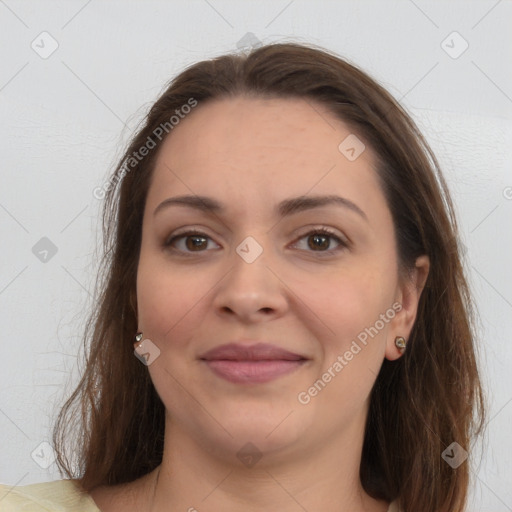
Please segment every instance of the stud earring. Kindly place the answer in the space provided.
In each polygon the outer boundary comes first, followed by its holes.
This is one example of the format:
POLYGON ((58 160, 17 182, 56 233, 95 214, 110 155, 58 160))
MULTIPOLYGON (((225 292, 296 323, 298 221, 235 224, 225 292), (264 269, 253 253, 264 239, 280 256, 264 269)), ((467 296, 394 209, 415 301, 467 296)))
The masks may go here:
POLYGON ((143 333, 141 332, 140 332, 136 334, 135 339, 135 344, 137 344, 141 342, 143 337, 143 333))
POLYGON ((397 348, 401 351, 404 351, 406 347, 406 343, 407 343, 404 337, 398 336, 395 339, 395 344, 397 348))

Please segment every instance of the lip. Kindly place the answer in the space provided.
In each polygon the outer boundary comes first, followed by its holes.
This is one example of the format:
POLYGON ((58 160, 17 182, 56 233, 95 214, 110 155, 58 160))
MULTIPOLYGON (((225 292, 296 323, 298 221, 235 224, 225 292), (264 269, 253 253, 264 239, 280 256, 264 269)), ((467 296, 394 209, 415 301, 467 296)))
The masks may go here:
POLYGON ((307 357, 288 351, 277 346, 265 343, 259 343, 248 345, 237 343, 230 343, 213 348, 199 358, 218 376, 234 383, 264 383, 295 371, 307 361, 307 357))

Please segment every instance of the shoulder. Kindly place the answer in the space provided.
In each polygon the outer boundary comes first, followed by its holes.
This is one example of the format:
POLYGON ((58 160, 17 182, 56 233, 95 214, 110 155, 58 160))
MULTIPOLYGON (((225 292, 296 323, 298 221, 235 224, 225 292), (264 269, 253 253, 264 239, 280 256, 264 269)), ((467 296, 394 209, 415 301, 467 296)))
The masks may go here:
POLYGON ((400 512, 400 510, 396 501, 392 501, 394 502, 391 502, 387 512, 400 512))
POLYGON ((0 509, 5 512, 100 512, 95 503, 90 495, 81 490, 75 480, 61 480, 20 486, 0 485, 0 509))

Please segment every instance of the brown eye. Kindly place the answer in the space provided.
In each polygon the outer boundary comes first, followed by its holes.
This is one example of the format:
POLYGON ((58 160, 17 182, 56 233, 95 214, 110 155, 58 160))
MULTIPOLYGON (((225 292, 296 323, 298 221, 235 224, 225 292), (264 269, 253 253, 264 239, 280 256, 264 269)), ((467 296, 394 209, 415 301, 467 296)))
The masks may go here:
POLYGON ((330 242, 330 236, 323 234, 308 235, 308 245, 311 249, 316 250, 320 249, 321 250, 329 248, 330 242))
POLYGON ((324 255, 324 254, 328 255, 348 247, 349 243, 338 236, 338 235, 327 228, 320 228, 309 232, 300 237, 299 241, 295 245, 308 252, 315 252, 324 255), (305 248, 300 242, 303 240, 307 240, 305 248), (332 247, 334 241, 335 246, 332 247))
POLYGON ((186 254, 203 252, 208 248, 208 242, 213 242, 209 236, 199 232, 187 232, 172 237, 167 241, 165 242, 164 246, 170 248, 174 251, 186 254))
POLYGON ((193 236, 188 236, 185 238, 186 240, 185 244, 188 250, 194 251, 197 249, 202 249, 206 248, 207 244, 207 240, 206 237, 204 237, 196 235, 191 235, 193 236))

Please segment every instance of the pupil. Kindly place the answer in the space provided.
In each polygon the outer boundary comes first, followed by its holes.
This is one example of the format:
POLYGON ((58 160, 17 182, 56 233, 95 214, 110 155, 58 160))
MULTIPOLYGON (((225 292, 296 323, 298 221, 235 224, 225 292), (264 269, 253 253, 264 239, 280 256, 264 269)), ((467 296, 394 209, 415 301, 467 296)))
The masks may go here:
POLYGON ((310 244, 310 248, 315 249, 324 249, 328 248, 329 244, 328 236, 319 234, 321 235, 316 234, 318 235, 313 235, 310 239, 314 240, 313 244, 310 244))
POLYGON ((192 236, 187 238, 187 247, 188 249, 201 248, 201 247, 205 242, 205 238, 200 236, 192 236))

